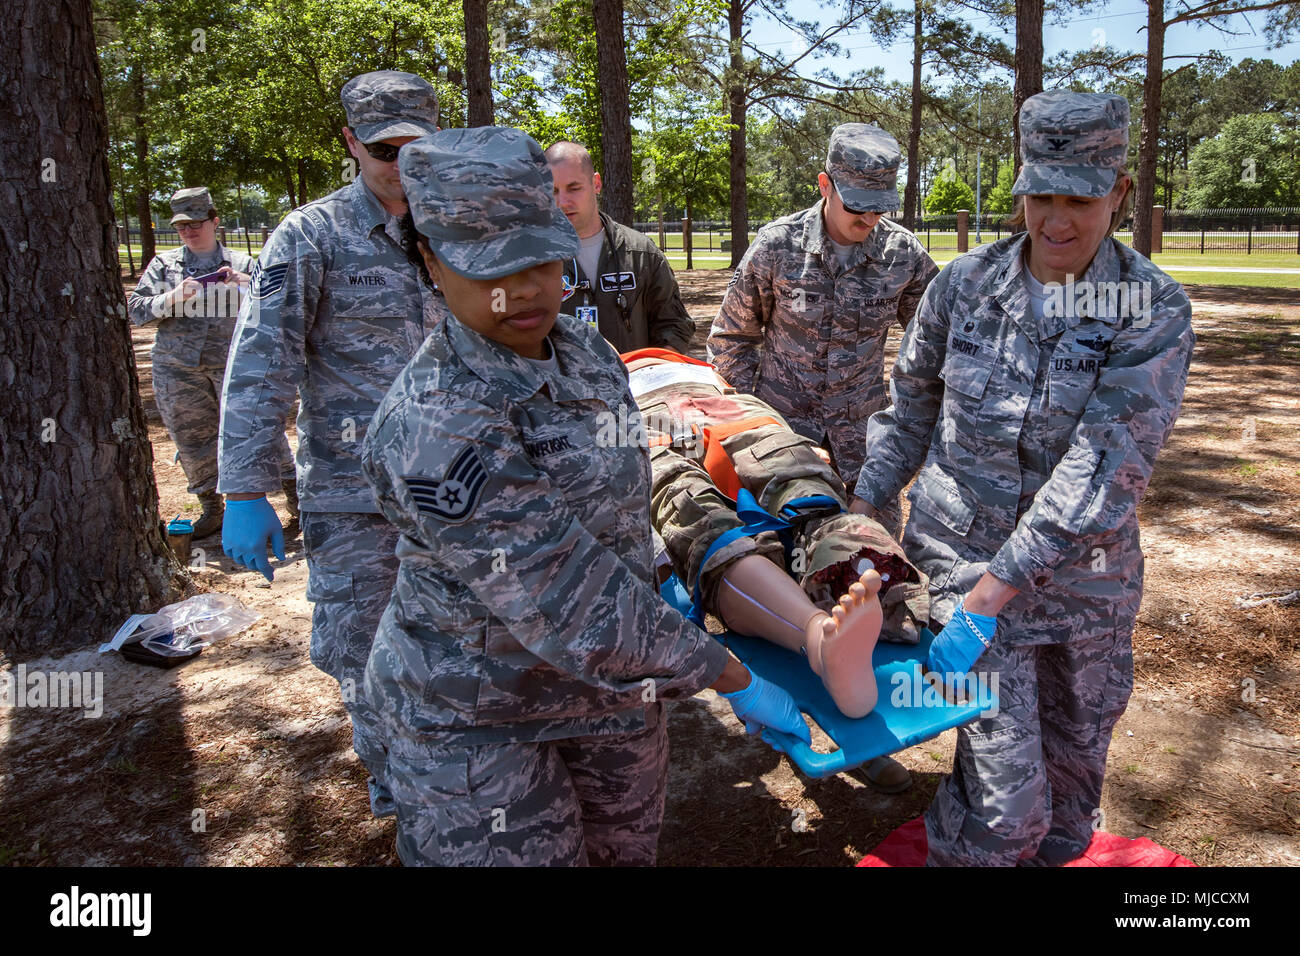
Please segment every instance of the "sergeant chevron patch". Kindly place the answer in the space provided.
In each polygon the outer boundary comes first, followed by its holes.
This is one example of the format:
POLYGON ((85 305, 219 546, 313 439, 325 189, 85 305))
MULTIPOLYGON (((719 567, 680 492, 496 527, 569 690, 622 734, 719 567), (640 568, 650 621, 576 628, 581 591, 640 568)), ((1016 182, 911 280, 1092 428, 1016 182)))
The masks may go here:
POLYGON ((488 475, 474 447, 467 445, 451 463, 444 478, 437 480, 422 476, 402 476, 420 513, 435 517, 450 524, 459 524, 472 517, 488 475))
POLYGON ((251 278, 250 291, 251 297, 255 299, 264 299, 276 293, 283 287, 289 265, 287 262, 271 266, 264 269, 259 261, 251 278))

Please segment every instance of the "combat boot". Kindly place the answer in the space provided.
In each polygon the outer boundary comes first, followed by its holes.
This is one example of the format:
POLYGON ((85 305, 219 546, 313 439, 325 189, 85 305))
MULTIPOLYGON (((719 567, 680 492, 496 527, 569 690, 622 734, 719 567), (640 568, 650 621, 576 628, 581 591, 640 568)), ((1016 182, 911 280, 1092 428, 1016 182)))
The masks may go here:
POLYGON ((194 525, 193 540, 201 539, 221 531, 224 513, 224 496, 212 491, 198 495, 202 508, 202 513, 194 525))
POLYGON ((300 514, 299 501, 296 486, 296 479, 283 479, 282 488, 286 497, 286 503, 291 519, 285 524, 283 531, 285 538, 292 538, 300 532, 300 514))

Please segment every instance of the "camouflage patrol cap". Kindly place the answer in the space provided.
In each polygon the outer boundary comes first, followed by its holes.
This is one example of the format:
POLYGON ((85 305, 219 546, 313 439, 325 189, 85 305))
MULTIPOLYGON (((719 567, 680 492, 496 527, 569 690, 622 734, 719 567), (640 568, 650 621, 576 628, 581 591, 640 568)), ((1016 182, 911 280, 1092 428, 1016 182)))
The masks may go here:
POLYGON ((1056 90, 1037 94, 1026 99, 1020 110, 1021 155, 1024 165, 1012 188, 1013 195, 1060 195, 1102 197, 1109 193, 1126 161, 1129 133, 1129 103, 1122 96, 1056 90))
POLYGON ((341 99, 349 125, 360 142, 367 144, 390 138, 429 135, 437 130, 438 108, 436 93, 433 87, 421 77, 407 72, 389 70, 362 74, 348 81, 341 90, 341 99))
POLYGON ((825 170, 840 194, 842 203, 850 210, 892 212, 899 207, 896 183, 901 156, 897 140, 874 124, 848 123, 836 127, 831 134, 825 166, 825 170))
POLYGON ((474 279, 496 279, 537 265, 575 256, 580 245, 576 232, 554 200, 552 175, 540 145, 523 131, 498 126, 447 130, 416 140, 402 148, 398 161, 399 173, 416 229, 426 237, 433 252, 456 273, 474 279))
POLYGON ((169 222, 174 225, 179 222, 205 220, 216 210, 207 187, 191 187, 178 190, 170 197, 170 206, 174 214, 169 222))

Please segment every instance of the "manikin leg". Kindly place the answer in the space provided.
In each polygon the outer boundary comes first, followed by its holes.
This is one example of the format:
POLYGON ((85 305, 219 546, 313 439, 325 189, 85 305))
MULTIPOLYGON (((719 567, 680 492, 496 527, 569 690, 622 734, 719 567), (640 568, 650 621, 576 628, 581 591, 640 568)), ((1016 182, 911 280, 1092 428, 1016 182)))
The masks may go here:
POLYGON ((762 637, 792 651, 806 653, 810 666, 820 677, 837 706, 847 717, 861 717, 871 711, 877 701, 877 687, 870 659, 881 630, 882 614, 878 597, 881 580, 875 570, 864 573, 828 614, 818 609, 796 583, 770 560, 757 555, 746 556, 727 569, 718 588, 718 613, 726 626, 743 634, 762 637))

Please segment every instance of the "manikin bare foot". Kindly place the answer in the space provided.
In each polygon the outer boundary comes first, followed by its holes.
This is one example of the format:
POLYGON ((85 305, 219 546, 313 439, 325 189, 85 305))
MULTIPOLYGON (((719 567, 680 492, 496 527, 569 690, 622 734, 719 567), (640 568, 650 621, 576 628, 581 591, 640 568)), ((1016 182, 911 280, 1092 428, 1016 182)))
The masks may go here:
POLYGON ((805 625, 807 655, 811 667, 821 678, 836 705, 848 718, 859 718, 870 712, 877 702, 878 690, 872 666, 872 655, 881 631, 883 617, 878 595, 882 580, 877 572, 870 570, 863 574, 833 608, 831 615, 818 614, 805 625))

